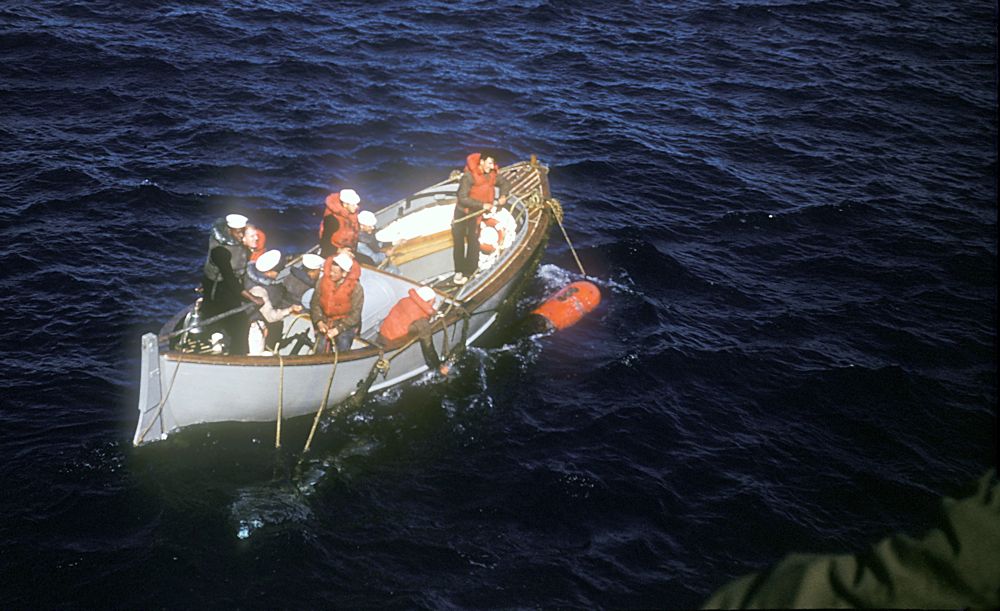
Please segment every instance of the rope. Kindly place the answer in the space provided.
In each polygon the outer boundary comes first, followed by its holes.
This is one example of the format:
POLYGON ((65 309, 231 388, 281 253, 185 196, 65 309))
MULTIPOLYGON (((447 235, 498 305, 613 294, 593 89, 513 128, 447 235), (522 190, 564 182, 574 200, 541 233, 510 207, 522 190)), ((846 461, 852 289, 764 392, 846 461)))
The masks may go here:
POLYGON ((162 398, 157 408, 157 414, 142 432, 139 437, 138 442, 140 445, 143 441, 145 436, 157 420, 161 420, 161 429, 162 427, 162 410, 169 396, 175 381, 182 359, 182 353, 178 353, 177 364, 173 373, 166 393, 162 398))
POLYGON ((455 225, 462 222, 467 220, 484 214, 485 210, 482 209, 462 217, 453 220, 451 224, 455 225))
POLYGON ((279 364, 279 392, 277 414, 276 435, 275 448, 278 449, 281 447, 281 428, 283 416, 283 357, 279 352, 278 356, 279 364))
POLYGON ((333 346, 334 350, 334 357, 333 368, 330 375, 323 399, 318 409, 308 437, 303 450, 303 455, 309 451, 314 434, 323 411, 327 403, 336 371, 339 355, 334 342, 333 346))
MULTIPOLYGON (((445 317, 443 315, 440 319, 441 327, 443 335, 442 342, 442 352, 446 354, 449 352, 449 343, 448 330, 445 317)), ((431 327, 431 340, 433 343, 433 327, 431 327)))
POLYGON ((414 343, 419 340, 419 336, 414 336, 409 340, 401 347, 391 356, 386 361, 391 363, 392 359, 393 360, 414 343))
POLYGON ((547 202, 548 207, 552 212, 554 218, 559 226, 580 271, 582 275, 586 276, 587 274, 565 229, 562 221, 564 214, 560 203, 554 199, 549 199, 547 202))
POLYGON ((349 397, 341 406, 336 415, 338 415, 348 409, 354 408, 358 408, 362 405, 368 394, 370 387, 379 373, 386 375, 390 367, 389 362, 384 358, 384 354, 380 353, 368 374, 364 380, 360 381, 354 394, 349 397))

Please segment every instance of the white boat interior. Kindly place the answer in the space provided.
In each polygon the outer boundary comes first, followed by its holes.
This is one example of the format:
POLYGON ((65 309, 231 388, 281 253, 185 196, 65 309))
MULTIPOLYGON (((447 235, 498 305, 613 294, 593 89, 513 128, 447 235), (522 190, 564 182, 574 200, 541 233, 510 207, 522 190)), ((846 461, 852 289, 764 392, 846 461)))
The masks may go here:
MULTIPOLYGON (((378 333, 381 324, 393 306, 413 288, 429 286, 438 291, 440 303, 459 303, 479 287, 490 282, 491 271, 501 269, 527 234, 528 207, 516 194, 510 197, 506 208, 497 216, 503 223, 503 237, 494 253, 481 255, 479 268, 467 284, 456 286, 451 281, 454 276, 451 229, 456 201, 457 181, 447 181, 420 191, 375 213, 380 228, 375 235, 380 242, 392 244, 395 252, 388 260, 400 270, 398 274, 365 265, 359 281, 364 290, 361 331, 351 349, 370 347, 378 333)), ((306 301, 304 312, 284 318, 282 337, 274 354, 290 356, 311 354, 315 339, 306 301)), ((210 354, 213 346, 207 336, 183 334, 171 346, 176 351, 210 354)), ((287 267, 278 275, 279 280, 291 272, 287 267)), ((174 328, 183 328, 185 318, 180 318, 174 328)), ((309 252, 319 252, 317 246, 309 252)))

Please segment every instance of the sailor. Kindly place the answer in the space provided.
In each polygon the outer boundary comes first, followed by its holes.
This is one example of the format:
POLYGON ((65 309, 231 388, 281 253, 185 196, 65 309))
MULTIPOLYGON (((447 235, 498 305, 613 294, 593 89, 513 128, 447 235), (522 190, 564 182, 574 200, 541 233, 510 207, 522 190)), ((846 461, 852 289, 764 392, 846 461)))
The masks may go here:
POLYGON ((350 349, 355 335, 360 332, 361 316, 364 300, 364 291, 359 281, 361 268, 346 251, 334 256, 326 258, 323 265, 323 273, 318 282, 316 293, 311 300, 310 315, 316 330, 317 344, 317 352, 328 352, 328 341, 334 340, 337 352, 344 352, 350 349))
POLYGON ((286 300, 284 286, 276 280, 280 268, 281 252, 275 249, 264 253, 249 267, 245 283, 250 294, 260 298, 264 301, 259 310, 250 316, 248 343, 250 355, 262 355, 275 348, 282 335, 283 329, 283 319, 289 315, 302 312, 302 306, 296 303, 288 307, 280 308, 275 307, 276 303, 286 300))
POLYGON ((360 228, 356 254, 356 260, 383 269, 394 274, 400 274, 399 268, 391 263, 389 258, 394 251, 391 245, 386 246, 375 237, 375 229, 377 225, 377 219, 371 211, 362 211, 357 215, 360 228))
POLYGON ((499 174, 499 170, 492 155, 477 152, 468 155, 465 170, 459 181, 452 231, 453 243, 453 260, 455 271, 453 282, 458 285, 465 284, 477 269, 480 253, 478 231, 481 215, 469 217, 477 212, 488 212, 494 209, 495 188, 499 188, 499 198, 496 202, 496 207, 503 207, 506 203, 511 186, 510 182, 499 174))
POLYGON ((360 197, 354 189, 343 189, 336 193, 332 193, 326 197, 324 213, 320 228, 320 255, 325 258, 341 252, 345 249, 356 251, 359 231, 358 212, 360 197))
MULTIPOLYGON (((243 280, 249 252, 243 241, 248 218, 239 214, 231 214, 222 219, 218 219, 213 225, 210 233, 207 258, 204 265, 202 282, 203 292, 202 317, 209 318, 236 308, 248 300, 260 306, 264 302, 244 289, 243 280)), ((246 354, 246 348, 248 317, 245 311, 228 316, 217 324, 228 336, 230 354, 246 354)))
POLYGON ((246 226, 243 241, 249 250, 249 262, 255 262, 266 250, 266 243, 267 237, 263 230, 249 222, 246 226))
MULTIPOLYGON (((409 289, 408 294, 395 304, 382 324, 379 331, 378 343, 384 347, 393 341, 411 334, 417 335, 425 361, 429 368, 441 368, 441 363, 432 341, 432 331, 430 319, 435 312, 436 295, 432 287, 422 286, 417 289, 409 289)), ((445 375, 448 369, 439 369, 445 375)))
POLYGON ((302 255, 301 266, 292 266, 286 276, 280 282, 284 286, 286 300, 281 305, 287 305, 291 303, 301 303, 304 295, 309 289, 314 289, 324 262, 323 258, 316 254, 309 253, 302 255))

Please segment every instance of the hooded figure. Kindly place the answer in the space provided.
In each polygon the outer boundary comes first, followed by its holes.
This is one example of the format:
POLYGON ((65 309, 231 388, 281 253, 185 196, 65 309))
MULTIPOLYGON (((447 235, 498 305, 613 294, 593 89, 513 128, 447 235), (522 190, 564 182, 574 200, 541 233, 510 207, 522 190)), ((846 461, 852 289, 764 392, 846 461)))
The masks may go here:
POLYGON ((354 189, 344 189, 337 193, 332 193, 326 197, 323 218, 320 229, 320 236, 321 256, 327 257, 337 253, 338 249, 347 248, 356 251, 359 231, 358 214, 358 209, 360 198, 354 189))
POLYGON ((418 337, 425 361, 430 368, 438 368, 441 364, 432 340, 432 330, 429 320, 435 311, 436 294, 432 288, 425 286, 415 289, 409 289, 408 294, 395 304, 380 327, 378 340, 381 345, 385 346, 412 333, 418 337))
POLYGON ((500 174, 492 156, 479 153, 472 153, 467 157, 465 170, 459 181, 452 231, 453 243, 453 261, 455 269, 454 283, 461 285, 468 281, 478 268, 479 252, 478 230, 481 215, 473 216, 477 212, 491 211, 494 207, 495 188, 499 188, 499 197, 496 207, 504 207, 511 187, 510 182, 500 174))

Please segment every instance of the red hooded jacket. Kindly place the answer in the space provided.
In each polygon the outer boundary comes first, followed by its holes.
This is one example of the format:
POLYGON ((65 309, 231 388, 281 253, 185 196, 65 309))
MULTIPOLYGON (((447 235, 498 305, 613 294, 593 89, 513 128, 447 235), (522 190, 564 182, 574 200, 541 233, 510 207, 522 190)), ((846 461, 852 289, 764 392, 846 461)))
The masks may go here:
POLYGON ((480 170, 479 166, 481 159, 481 153, 473 153, 467 156, 467 161, 465 172, 469 173, 472 177, 473 183, 469 193, 470 197, 485 204, 493 203, 495 191, 496 178, 499 171, 499 166, 495 165, 493 171, 487 176, 480 170))
POLYGON ((431 303, 423 300, 417 293, 415 289, 410 288, 408 292, 408 296, 403 298, 395 304, 382 324, 379 332, 387 341, 392 341, 408 334, 410 325, 421 318, 428 318, 433 314, 434 309, 431 303))
POLYGON ((345 247, 356 251, 360 226, 357 219, 357 213, 348 211, 340 200, 339 193, 332 193, 326 197, 323 221, 320 227, 320 237, 322 237, 324 225, 332 215, 337 222, 338 227, 331 236, 330 243, 335 249, 345 247))

